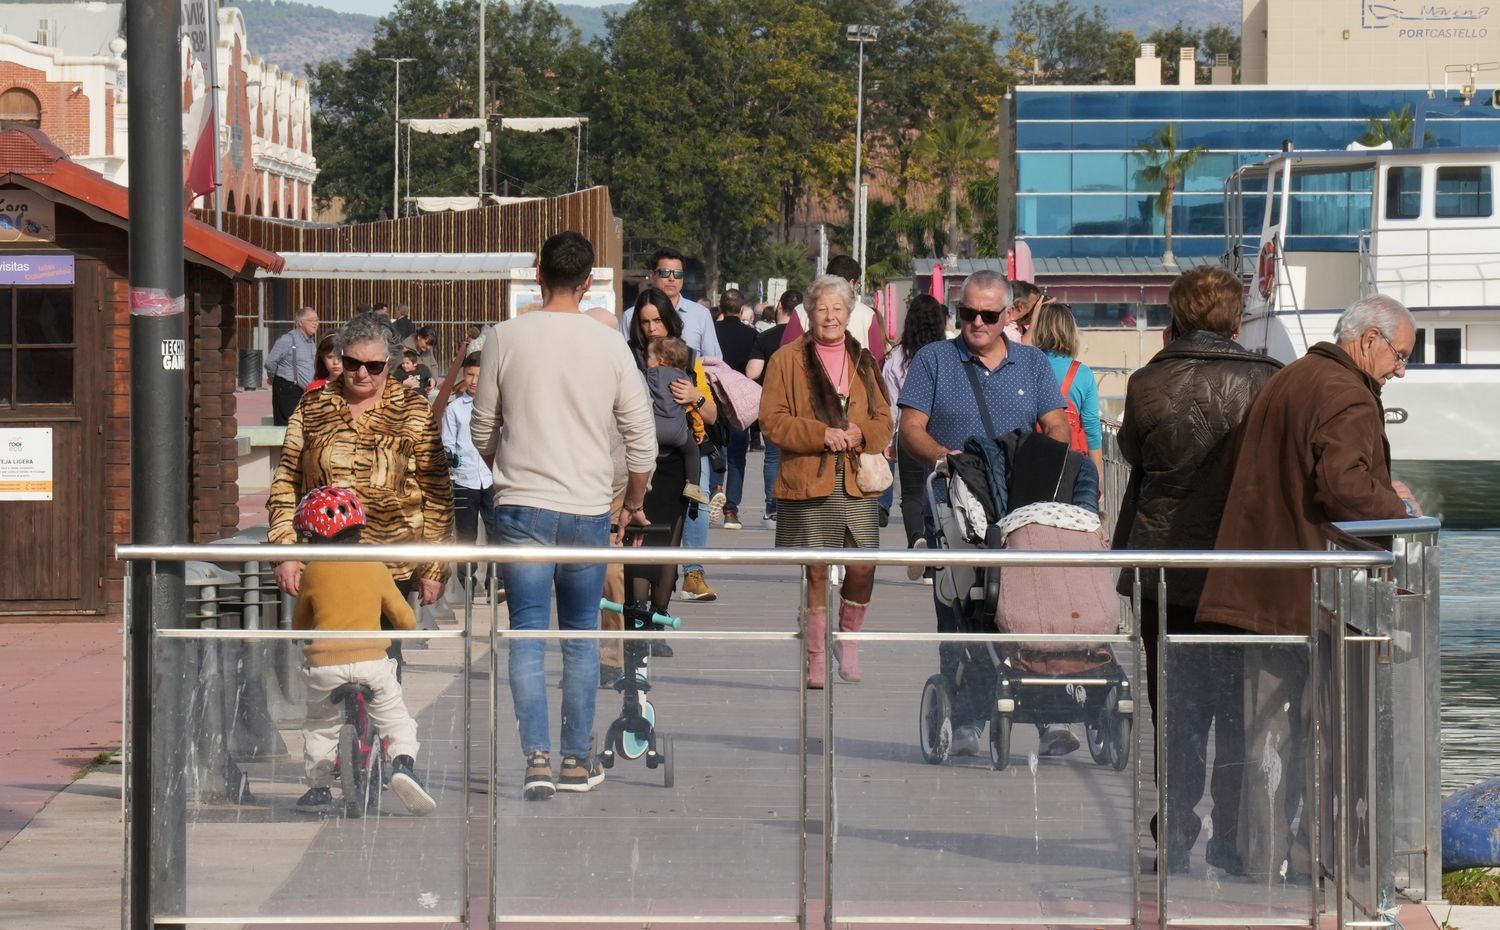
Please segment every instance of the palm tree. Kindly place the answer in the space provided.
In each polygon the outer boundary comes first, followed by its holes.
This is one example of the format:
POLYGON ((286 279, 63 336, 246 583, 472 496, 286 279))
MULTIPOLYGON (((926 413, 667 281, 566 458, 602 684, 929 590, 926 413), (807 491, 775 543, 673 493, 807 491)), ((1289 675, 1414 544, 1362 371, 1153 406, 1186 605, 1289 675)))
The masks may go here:
MULTIPOLYGON (((1395 149, 1409 149, 1413 147, 1415 135, 1415 120, 1411 105, 1407 104, 1399 111, 1388 111, 1384 119, 1377 117, 1370 118, 1366 131, 1358 140, 1361 145, 1370 146, 1377 146, 1389 141, 1395 149)), ((1429 145, 1434 141, 1431 132, 1424 132, 1424 144, 1429 145)))
POLYGON ((1135 150, 1144 163, 1138 174, 1139 180, 1148 185, 1159 186, 1159 193, 1155 202, 1156 210, 1164 216, 1164 241, 1163 264, 1169 266, 1176 264, 1172 249, 1173 216, 1172 209, 1175 190, 1180 180, 1206 150, 1202 145, 1178 152, 1175 124, 1165 124, 1152 139, 1135 150))
POLYGON ((947 196, 946 246, 949 254, 956 254, 960 230, 959 214, 967 183, 975 173, 983 169, 996 150, 988 133, 969 119, 956 119, 941 123, 924 133, 916 147, 916 157, 944 186, 947 196))

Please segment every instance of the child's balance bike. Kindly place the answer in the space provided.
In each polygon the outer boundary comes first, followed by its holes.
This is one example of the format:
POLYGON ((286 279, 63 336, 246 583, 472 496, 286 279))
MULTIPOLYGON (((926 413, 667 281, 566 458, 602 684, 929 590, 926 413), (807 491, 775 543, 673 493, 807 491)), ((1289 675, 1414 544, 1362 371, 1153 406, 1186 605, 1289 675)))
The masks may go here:
MULTIPOLYGON (((643 696, 651 690, 646 671, 649 654, 649 642, 640 638, 625 641, 622 674, 613 686, 622 695, 624 702, 620 714, 611 724, 605 738, 600 760, 605 769, 613 768, 617 756, 632 760, 644 756, 649 769, 663 768, 664 787, 674 786, 674 758, 672 737, 660 734, 656 731, 654 706, 643 696)), ((652 611, 648 605, 623 605, 601 598, 601 609, 620 613, 624 617, 626 630, 680 629, 681 619, 652 611)))

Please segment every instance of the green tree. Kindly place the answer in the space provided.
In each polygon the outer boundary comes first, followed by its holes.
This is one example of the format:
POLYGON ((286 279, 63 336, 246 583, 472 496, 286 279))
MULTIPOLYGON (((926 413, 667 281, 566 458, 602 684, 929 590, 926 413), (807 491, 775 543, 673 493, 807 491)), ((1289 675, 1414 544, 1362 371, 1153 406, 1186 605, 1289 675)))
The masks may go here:
POLYGON ((1157 211, 1162 214, 1164 223, 1164 238, 1163 265, 1175 266, 1175 257, 1172 250, 1173 220, 1173 202, 1175 190, 1184 175, 1207 150, 1200 145, 1179 152, 1175 124, 1165 124, 1150 141, 1135 150, 1143 165, 1138 172, 1138 178, 1143 184, 1160 187, 1155 204, 1157 211))
POLYGON ((780 206, 796 187, 816 192, 852 169, 853 148, 828 127, 853 127, 852 84, 826 64, 844 54, 842 27, 810 0, 640 0, 621 15, 608 17, 606 75, 599 85, 600 140, 611 156, 605 170, 624 222, 636 234, 653 236, 697 253, 705 265, 709 290, 715 289, 727 256, 754 253, 778 218, 780 206))
POLYGON ((1180 21, 1171 27, 1154 29, 1143 41, 1155 43, 1158 55, 1162 60, 1162 79, 1164 84, 1177 84, 1179 79, 1179 50, 1184 47, 1194 48, 1194 62, 1195 70, 1202 53, 1201 44, 1202 36, 1198 31, 1186 26, 1180 21))
POLYGON ((1011 14, 1011 31, 1015 37, 1028 37, 1026 55, 1037 62, 1032 71, 1038 84, 1096 84, 1108 69, 1112 33, 1104 8, 1096 5, 1089 9, 1074 5, 1070 0, 1020 0, 1011 14))
POLYGON ((961 223, 959 218, 970 219, 966 196, 968 183, 987 168, 995 149, 993 137, 971 120, 957 119, 938 123, 922 135, 917 148, 917 157, 933 178, 941 183, 946 214, 944 230, 947 253, 956 255, 961 234, 968 223, 961 223))
POLYGON ((1106 53, 1105 62, 1105 75, 1106 83, 1114 85, 1132 85, 1135 79, 1135 62, 1139 54, 1140 43, 1132 29, 1121 29, 1113 35, 1106 53))
POLYGON ((1229 60, 1237 83, 1241 68, 1242 48, 1240 30, 1234 26, 1219 25, 1207 27, 1202 36, 1202 47, 1211 63, 1219 53, 1229 55, 1229 60))
MULTIPOLYGON (((393 66, 382 58, 405 57, 416 59, 401 68, 401 113, 403 118, 474 118, 480 114, 477 84, 477 3, 473 0, 404 0, 378 23, 371 46, 354 53, 347 62, 329 61, 315 69, 310 79, 314 104, 313 130, 320 167, 317 195, 321 204, 340 198, 350 220, 370 220, 390 213, 393 174, 392 151, 395 86, 393 66)), ((515 3, 487 3, 488 117, 579 115, 586 78, 599 70, 598 56, 580 44, 577 31, 545 0, 519 0, 515 3)), ((571 191, 574 179, 574 141, 559 134, 531 135, 509 133, 491 151, 498 177, 509 183, 512 193, 546 195, 571 191)), ((473 195, 479 187, 474 133, 438 137, 413 134, 409 159, 412 195, 473 195)), ((406 192, 403 165, 401 187, 406 192)))

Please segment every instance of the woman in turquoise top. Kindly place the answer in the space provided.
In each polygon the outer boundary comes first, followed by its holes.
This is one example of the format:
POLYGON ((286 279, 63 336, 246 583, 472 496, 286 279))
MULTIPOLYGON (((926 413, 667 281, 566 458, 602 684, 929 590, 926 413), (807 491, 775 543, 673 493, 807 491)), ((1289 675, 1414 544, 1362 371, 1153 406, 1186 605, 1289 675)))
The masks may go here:
POLYGON ((1087 451, 1099 474, 1103 475, 1102 442, 1097 383, 1094 373, 1089 367, 1076 360, 1080 347, 1080 333, 1069 306, 1047 299, 1040 303, 1032 315, 1032 325, 1028 333, 1030 344, 1046 353, 1064 393, 1081 421, 1082 434, 1086 439, 1087 451), (1068 375, 1076 362, 1077 367, 1068 385, 1068 375))

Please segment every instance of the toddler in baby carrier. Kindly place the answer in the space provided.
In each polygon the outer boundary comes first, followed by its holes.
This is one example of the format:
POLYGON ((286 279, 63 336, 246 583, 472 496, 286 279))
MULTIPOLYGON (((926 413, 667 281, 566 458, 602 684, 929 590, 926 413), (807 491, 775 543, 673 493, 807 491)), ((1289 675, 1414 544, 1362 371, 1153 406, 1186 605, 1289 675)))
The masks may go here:
MULTIPOLYGON (((1039 755, 1064 755, 1079 745, 1069 725, 1083 723, 1094 761, 1121 771, 1128 762, 1133 705, 1129 683, 1109 644, 1090 639, 1116 636, 1122 632, 1122 614, 1111 568, 1009 566, 988 568, 974 574, 969 584, 948 582, 962 632, 1070 636, 1071 640, 1012 641, 965 648, 959 678, 990 701, 990 750, 994 769, 1009 765, 1012 724, 1033 723, 1039 731, 1039 755)), ((1098 514, 1099 476, 1089 457, 1034 431, 1018 430, 996 440, 974 439, 948 461, 950 507, 969 511, 963 520, 973 541, 982 525, 982 548, 1049 551, 1107 551, 1098 514)))

